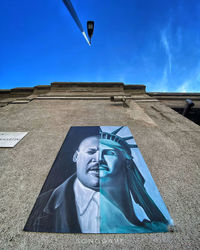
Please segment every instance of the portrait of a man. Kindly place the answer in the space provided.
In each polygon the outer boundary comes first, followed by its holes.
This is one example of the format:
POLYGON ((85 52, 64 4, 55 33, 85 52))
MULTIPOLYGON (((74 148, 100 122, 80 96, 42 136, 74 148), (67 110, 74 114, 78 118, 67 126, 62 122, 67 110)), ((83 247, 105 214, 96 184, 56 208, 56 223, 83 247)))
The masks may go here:
POLYGON ((70 233, 137 233, 160 232, 167 232, 169 226, 173 223, 145 163, 141 159, 141 155, 132 135, 128 127, 118 127, 99 126, 95 127, 71 127, 65 140, 58 154, 26 224, 24 230, 28 231, 45 232, 70 233))

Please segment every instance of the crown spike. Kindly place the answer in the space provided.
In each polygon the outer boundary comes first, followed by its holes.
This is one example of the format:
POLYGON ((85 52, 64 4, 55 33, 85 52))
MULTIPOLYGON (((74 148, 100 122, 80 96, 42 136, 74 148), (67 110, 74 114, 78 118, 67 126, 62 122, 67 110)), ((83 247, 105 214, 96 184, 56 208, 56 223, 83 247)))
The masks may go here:
POLYGON ((123 140, 128 140, 133 139, 133 136, 128 136, 130 137, 124 137, 123 140))
POLYGON ((116 135, 124 126, 122 126, 112 132, 110 133, 116 135))
POLYGON ((137 148, 139 147, 135 144, 128 144, 129 148, 137 148))

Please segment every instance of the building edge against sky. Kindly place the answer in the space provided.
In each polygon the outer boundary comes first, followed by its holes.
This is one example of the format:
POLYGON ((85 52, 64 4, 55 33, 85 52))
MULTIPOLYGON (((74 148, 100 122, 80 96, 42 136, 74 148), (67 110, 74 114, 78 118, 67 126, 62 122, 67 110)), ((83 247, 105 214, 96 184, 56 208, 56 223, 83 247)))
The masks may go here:
POLYGON ((152 98, 165 104, 181 114, 186 106, 186 100, 190 99, 195 102, 192 103, 193 113, 188 115, 189 119, 199 124, 200 122, 200 109, 199 111, 200 103, 200 93, 198 92, 191 93, 191 92, 182 93, 180 92, 146 92, 146 86, 142 84, 125 84, 122 82, 54 82, 49 85, 37 85, 33 87, 19 87, 11 89, 0 89, 0 107, 12 103, 27 103, 35 99, 41 99, 50 98, 50 97, 54 99, 59 98, 64 98, 69 99, 73 98, 78 99, 81 97, 87 98, 87 96, 91 98, 96 97, 103 99, 107 99, 111 98, 112 101, 118 102, 122 102, 129 99, 135 99, 139 98, 140 100, 148 98, 152 98))

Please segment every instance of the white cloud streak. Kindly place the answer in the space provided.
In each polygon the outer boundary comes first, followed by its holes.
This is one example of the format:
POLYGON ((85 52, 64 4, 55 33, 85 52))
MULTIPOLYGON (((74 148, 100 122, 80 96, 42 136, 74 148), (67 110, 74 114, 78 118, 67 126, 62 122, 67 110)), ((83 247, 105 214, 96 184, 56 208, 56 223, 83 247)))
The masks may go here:
POLYGON ((168 92, 168 65, 166 65, 163 71, 162 76, 155 84, 156 85, 152 86, 151 91, 162 92, 168 92))
POLYGON ((165 53, 167 57, 164 68, 163 69, 161 78, 156 82, 155 87, 156 91, 161 92, 167 92, 169 88, 168 89, 169 83, 169 78, 171 74, 172 70, 172 53, 170 44, 171 38, 170 31, 171 23, 171 19, 170 19, 167 25, 164 29, 160 31, 160 41, 164 49, 165 53))
POLYGON ((200 92, 200 81, 198 82, 194 80, 190 79, 191 80, 187 80, 182 83, 176 90, 176 92, 180 92, 184 93, 189 92, 200 92))
POLYGON ((161 41, 166 53, 168 59, 168 63, 169 73, 171 73, 172 65, 172 54, 170 49, 169 40, 167 36, 167 29, 166 29, 162 31, 161 34, 161 41))
POLYGON ((184 80, 176 90, 176 92, 200 92, 200 61, 199 63, 192 73, 191 76, 184 80))
POLYGON ((177 92, 181 92, 186 93, 184 92, 189 92, 189 87, 190 81, 186 81, 184 82, 177 88, 177 92))

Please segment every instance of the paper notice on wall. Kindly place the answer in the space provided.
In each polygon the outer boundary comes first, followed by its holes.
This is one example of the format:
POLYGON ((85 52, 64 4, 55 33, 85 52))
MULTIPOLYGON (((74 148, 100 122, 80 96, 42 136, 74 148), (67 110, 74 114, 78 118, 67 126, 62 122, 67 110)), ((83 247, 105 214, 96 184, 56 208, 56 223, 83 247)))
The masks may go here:
POLYGON ((4 147, 8 148, 13 147, 20 141, 24 138, 23 137, 29 132, 0 132, 0 146, 1 148, 4 147))

